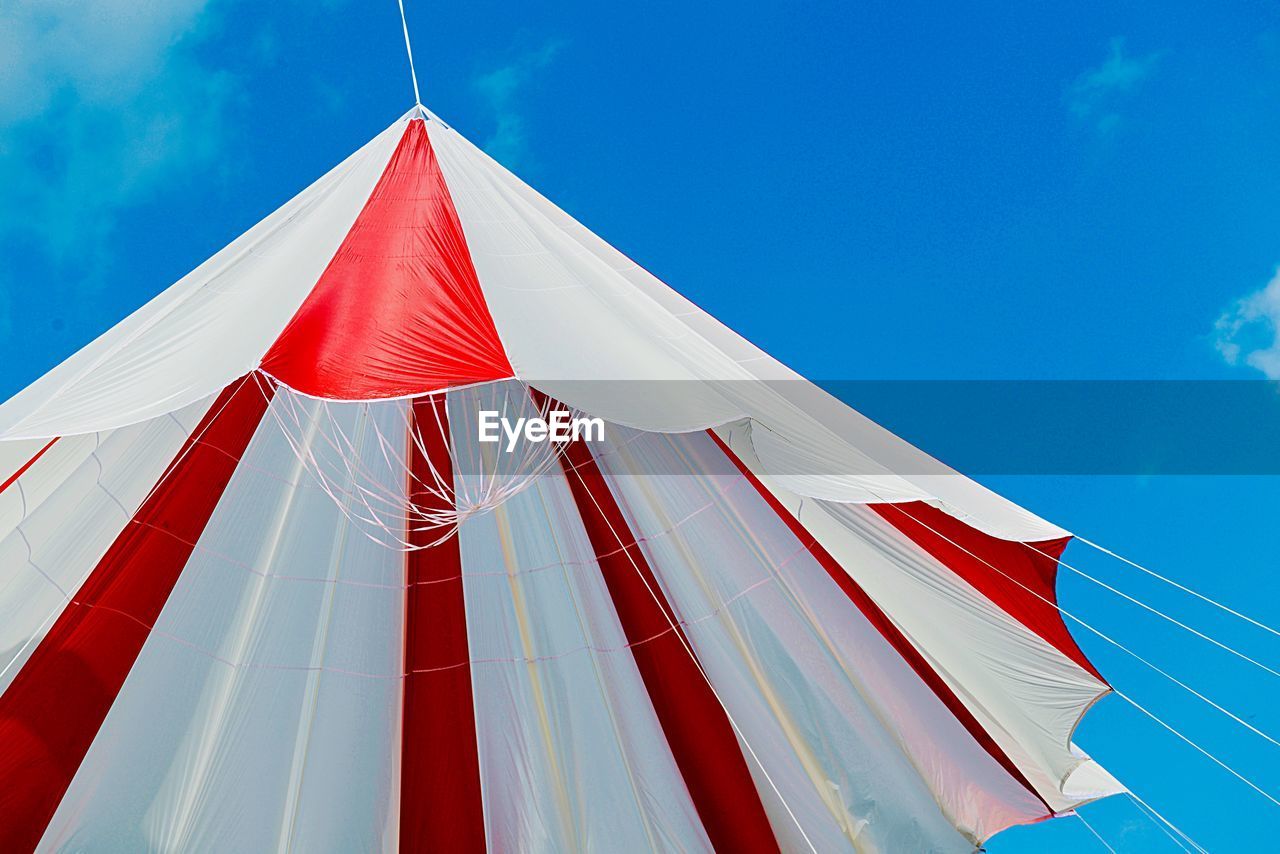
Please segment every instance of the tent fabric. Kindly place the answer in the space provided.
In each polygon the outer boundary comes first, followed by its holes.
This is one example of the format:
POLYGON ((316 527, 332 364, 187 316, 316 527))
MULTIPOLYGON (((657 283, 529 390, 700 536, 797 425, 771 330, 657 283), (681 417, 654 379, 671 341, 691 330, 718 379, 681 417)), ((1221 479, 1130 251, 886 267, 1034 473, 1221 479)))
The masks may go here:
MULTIPOLYGON (((37 850, 97 848, 107 840, 120 849, 143 851, 380 850, 370 840, 394 837, 403 644, 404 556, 372 541, 307 473, 278 420, 268 414, 259 424, 145 644, 37 850)), ((378 427, 402 422, 404 403, 387 403, 373 413, 346 406, 330 419, 310 400, 304 441, 318 449, 331 431, 350 431, 358 461, 370 467, 381 457, 378 427)), ((277 411, 286 403, 278 392, 270 404, 277 411)))
POLYGON ((713 431, 707 431, 714 442, 817 561, 849 599, 964 727, 978 744, 1021 784, 1035 791, 1021 770, 995 741, 929 661, 866 591, 823 545, 761 480, 713 431))
POLYGON ((422 122, 411 121, 369 199, 306 301, 263 359, 262 370, 295 390, 329 399, 373 399, 420 395, 446 387, 507 378, 513 375, 480 292, 458 221, 422 122))
MULTIPOLYGON (((879 506, 807 501, 784 489, 765 473, 754 472, 763 485, 884 611, 948 684, 998 746, 1010 758, 1052 809, 1059 812, 1124 789, 1071 743, 1072 734, 1085 713, 1109 689, 1090 664, 1086 668, 1015 617, 886 518, 879 506), (1075 787, 1069 783, 1075 774, 1092 782, 1075 787)), ((726 442, 749 469, 758 466, 744 437, 727 435, 726 442)))
POLYGON ((959 475, 822 392, 715 321, 564 213, 442 122, 431 121, 427 128, 458 210, 485 297, 517 376, 581 410, 627 426, 663 432, 699 430, 748 418, 759 427, 753 437, 764 465, 797 493, 821 499, 861 503, 927 501, 1000 538, 1045 541, 1068 533, 959 475))
POLYGON ((159 613, 263 412, 263 395, 247 378, 227 389, 216 401, 175 459, 144 502, 42 638, 0 698, 0 778, 23 778, 22 785, 7 785, 0 796, 0 841, 7 850, 24 850, 38 840, 133 665, 154 620, 159 613))
MULTIPOLYGON (((623 569, 642 561, 662 615, 683 638, 719 709, 684 706, 692 731, 725 719, 769 833, 751 836, 753 851, 773 843, 785 850, 969 850, 1006 826, 1042 819, 1102 794, 1093 764, 1069 743, 1078 708, 1106 687, 868 508, 834 541, 804 513, 804 525, 848 568, 1015 764, 1012 774, 853 602, 749 478, 722 466, 724 450, 707 433, 661 434, 612 425, 604 443, 583 444, 497 506, 469 514, 446 543, 405 553, 382 542, 377 519, 358 512, 363 495, 400 492, 408 502, 415 482, 388 460, 389 442, 419 448, 409 424, 450 451, 455 494, 473 494, 491 473, 463 461, 505 466, 501 451, 477 443, 474 414, 502 389, 484 385, 417 402, 325 403, 261 379, 245 383, 265 408, 238 464, 222 442, 211 449, 234 470, 201 531, 173 543, 188 555, 124 678, 48 820, 15 850, 52 850, 110 839, 145 849, 306 847, 410 851, 418 839, 470 838, 500 848, 628 846, 648 850, 711 850, 715 833, 697 786, 743 795, 720 763, 703 782, 680 759, 661 691, 642 662, 677 634, 633 624, 623 569), (477 795, 482 836, 465 809, 442 810, 438 786, 425 796, 412 765, 445 761, 438 749, 426 750, 410 686, 425 677, 439 691, 448 673, 456 704, 440 693, 429 744, 474 744, 474 760, 450 763, 455 778, 445 805, 477 795), (349 481, 335 486, 316 476, 314 458, 338 447, 350 449, 349 481), (467 641, 437 642, 460 617, 467 641), (1086 796, 1057 785, 1058 771, 1089 791, 1086 796), (598 506, 607 506, 608 535, 623 542, 610 550, 598 506), (296 435, 285 412, 302 412, 296 435), (976 640, 957 646, 948 631, 976 640)), ((59 440, 15 484, 86 468, 95 436, 59 440)), ((206 435, 193 411, 182 428, 166 415, 125 431, 173 435, 148 475, 154 485, 191 438, 206 435)), ((93 599, 78 609, 55 595, 54 611, 106 610, 93 599)), ((523 383, 508 381, 533 414, 539 411, 523 383)))
POLYGON ((972 850, 1001 829, 1058 815, 1124 788, 1072 741, 1082 714, 1109 689, 1057 614, 1054 574, 1068 533, 959 475, 787 370, 618 252, 431 115, 415 108, 304 192, 0 409, 0 838, 15 852, 115 845, 138 850, 422 850, 972 850), (478 437, 481 410, 534 418, 561 407, 602 420, 604 437, 507 449, 478 437))
POLYGON ((1102 677, 1076 644, 1057 608, 1055 584, 1058 561, 1070 538, 1025 543, 1002 540, 975 531, 963 523, 923 502, 907 504, 871 504, 867 506, 956 574, 981 591, 983 595, 1101 681, 1102 677))
MULTIPOLYGON (((17 441, 0 444, 0 452, 4 453, 8 459, 0 463, 0 471, 6 472, 4 480, 0 482, 0 495, 13 484, 57 442, 57 437, 45 441, 41 440, 17 441)), ((21 490, 15 490, 14 496, 21 490)))
POLYGON ((293 340, 299 352, 321 358, 329 386, 280 348, 269 353, 268 365, 317 395, 338 399, 409 396, 496 377, 508 362, 517 376, 580 409, 628 426, 661 431, 700 430, 748 417, 761 426, 754 440, 762 463, 799 495, 856 503, 926 501, 997 537, 1026 541, 1055 539, 1068 533, 964 478, 816 389, 708 317, 499 166, 438 118, 419 119, 407 114, 328 175, 136 313, 0 408, 0 439, 50 437, 126 425, 206 396, 259 365, 277 340, 293 340), (442 210, 421 216, 438 245, 414 248, 415 263, 394 257, 394 237, 376 227, 351 239, 373 247, 385 266, 377 280, 366 278, 361 300, 349 301, 320 280, 340 282, 347 255, 335 257, 403 141, 413 174, 434 175, 427 150, 433 153, 474 269, 484 306, 475 301, 443 196, 428 192, 442 210), (452 282, 453 297, 432 302, 441 322, 428 335, 408 320, 409 344, 396 351, 371 343, 396 337, 378 322, 378 313, 424 292, 429 281, 452 282), (377 379, 337 378, 364 357, 377 379), (352 310, 369 335, 353 339, 343 331, 352 310), (452 362, 467 342, 479 348, 469 364, 452 362), (442 279, 429 273, 430 258, 453 271, 442 279), (488 336, 489 316, 497 328, 499 347, 488 336), (455 343, 443 348, 428 339, 443 337, 455 343))
POLYGON ((640 540, 634 533, 585 442, 573 442, 560 462, 605 582, 665 736, 712 845, 718 850, 777 850, 774 835, 731 720, 721 703, 646 557, 640 540))
MULTIPOLYGON (((792 808, 811 810, 801 821, 818 849, 839 848, 841 835, 854 835, 875 850, 939 850, 959 843, 926 823, 924 807, 899 814, 900 805, 922 797, 937 802, 942 812, 970 841, 980 841, 1004 826, 1045 816, 1045 805, 1001 767, 930 690, 878 629, 845 598, 815 558, 742 475, 699 475, 716 467, 721 451, 705 433, 674 436, 632 433, 620 428, 598 455, 639 535, 665 589, 690 629, 690 638, 734 715, 792 808), (689 524, 675 526, 672 520, 701 509, 689 524), (867 822, 861 831, 847 822, 867 822)), ((793 830, 788 850, 804 847, 793 830)))
MULTIPOLYGON (((564 476, 553 471, 530 481, 529 487, 489 512, 468 517, 459 527, 476 719, 488 842, 495 850, 712 850, 660 723, 595 557, 594 550, 564 476)), ((463 412, 474 413, 469 395, 459 394, 450 401, 454 444, 476 443, 463 412)), ((460 471, 454 479, 480 478, 485 471, 460 471)), ((537 411, 530 400, 525 412, 537 411)))
POLYGON ((212 403, 207 399, 171 415, 126 428, 61 439, 0 493, 0 568, 0 676, 0 693, 5 691, 65 605, 126 526, 212 403), (66 537, 67 529, 73 528, 76 536, 66 537))

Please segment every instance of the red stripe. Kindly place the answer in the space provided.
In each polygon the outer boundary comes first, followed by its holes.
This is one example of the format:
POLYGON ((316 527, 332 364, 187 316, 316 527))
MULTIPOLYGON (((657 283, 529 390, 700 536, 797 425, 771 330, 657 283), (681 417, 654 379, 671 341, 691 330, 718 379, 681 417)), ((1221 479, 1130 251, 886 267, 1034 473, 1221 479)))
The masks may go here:
POLYGON ((412 120, 375 189, 317 284, 264 359, 262 369, 296 390, 322 398, 370 399, 423 394, 452 386, 508 378, 513 374, 485 302, 459 220, 422 120, 412 120))
POLYGON ((809 552, 813 555, 863 615, 902 657, 917 675, 935 694, 978 743, 1016 780, 1039 799, 1051 815, 1054 811, 1039 795, 1026 777, 911 642, 839 563, 809 532, 723 441, 712 430, 707 433, 809 552))
POLYGON ((0 699, 0 850, 11 853, 34 850, 119 691, 263 415, 271 393, 250 376, 223 391, 131 521, 118 536, 0 699))
POLYGON ((47 442, 34 456, 25 463, 10 476, 0 484, 0 493, 2 493, 15 482, 36 462, 59 440, 57 436, 47 442))
POLYGON ((568 444, 561 463, 634 658, 670 748, 714 849, 725 852, 778 851, 774 834, 729 719, 692 656, 688 642, 626 520, 585 443, 577 441, 568 444))
MULTIPOLYGON (((404 687, 400 816, 400 850, 407 852, 434 851, 485 851, 485 836, 465 611, 458 536, 454 534, 436 545, 407 552, 406 567, 405 683, 404 687)), ((451 510, 453 506, 420 486, 434 483, 433 469, 448 483, 452 483, 452 465, 448 447, 445 396, 414 400, 412 420, 424 447, 410 441, 410 494, 413 505, 426 511, 451 510)), ((411 545, 427 546, 440 536, 441 530, 417 530, 411 521, 407 537, 411 545)))
POLYGON ((869 505, 875 512, 1002 609, 1105 684, 1105 680, 1074 641, 1056 605, 1056 577, 1059 558, 1071 537, 1031 543, 1002 540, 979 531, 943 511, 922 502, 900 504, 869 505))

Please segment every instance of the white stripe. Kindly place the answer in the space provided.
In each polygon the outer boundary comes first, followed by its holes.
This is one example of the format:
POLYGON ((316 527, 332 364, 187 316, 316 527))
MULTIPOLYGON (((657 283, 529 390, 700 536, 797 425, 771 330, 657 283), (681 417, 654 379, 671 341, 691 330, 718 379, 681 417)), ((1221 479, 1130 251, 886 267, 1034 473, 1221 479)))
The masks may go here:
MULTIPOLYGON (((121 849, 142 851, 394 850, 398 820, 392 809, 397 778, 403 618, 403 555, 351 530, 356 523, 311 477, 272 416, 263 419, 41 842, 44 849, 63 850, 111 842, 121 849)), ((381 465, 373 424, 404 431, 404 402, 375 405, 331 405, 310 420, 302 439, 319 445, 334 422, 357 440, 352 450, 354 464, 387 474, 384 489, 405 488, 404 476, 381 465)))
POLYGON ((207 399, 171 416, 101 434, 61 439, 4 494, 16 502, 0 512, 0 635, 0 693, 7 687, 52 623, 123 530, 211 404, 207 399))
POLYGON ((221 390, 233 380, 253 370, 309 293, 351 227, 385 167, 406 125, 403 118, 171 287, 0 407, 0 439, 63 436, 91 432, 132 424, 169 412, 221 390))
POLYGON ((980 529, 1007 539, 1036 540, 1061 537, 1065 532, 960 475, 870 421, 774 361, 626 258, 433 116, 427 130, 454 203, 488 307, 517 376, 585 412, 640 429, 667 432, 694 431, 747 418, 768 427, 777 440, 757 450, 767 470, 786 479, 786 487, 801 494, 839 501, 870 502, 876 493, 896 501, 929 500, 980 529))
POLYGON ((1072 734, 1082 715, 1108 687, 1003 610, 867 507, 800 499, 759 471, 748 436, 736 431, 726 438, 734 452, 884 611, 937 672, 1053 809, 1063 811, 1114 789, 1104 771, 1098 779, 1103 789, 1077 797, 1067 785, 1077 773, 1076 785, 1097 766, 1070 743, 1072 734))
MULTIPOLYGON (((487 844, 495 851, 625 851, 658 850, 710 851, 711 847, 666 741, 594 557, 594 552, 565 479, 559 472, 540 475, 525 489, 490 511, 463 520, 459 532, 487 844)), ((479 389, 449 394, 451 436, 461 458, 474 459, 491 446, 476 443, 476 414, 488 394, 503 394, 479 389)), ((459 494, 482 488, 484 476, 463 469, 454 474, 459 494)), ((535 411, 526 393, 527 415, 535 411)), ((502 457, 487 457, 491 466, 502 457)))
POLYGON ((706 435, 639 435, 620 428, 597 457, 641 547, 713 686, 771 780, 756 782, 784 851, 805 847, 789 817, 793 815, 816 850, 967 850, 1001 828, 1045 817, 1045 807, 991 758, 835 585, 826 572, 742 476, 704 474, 723 469, 721 453, 706 435), (689 518, 686 524, 672 528, 674 518, 689 518), (706 502, 711 509, 692 514, 706 502))

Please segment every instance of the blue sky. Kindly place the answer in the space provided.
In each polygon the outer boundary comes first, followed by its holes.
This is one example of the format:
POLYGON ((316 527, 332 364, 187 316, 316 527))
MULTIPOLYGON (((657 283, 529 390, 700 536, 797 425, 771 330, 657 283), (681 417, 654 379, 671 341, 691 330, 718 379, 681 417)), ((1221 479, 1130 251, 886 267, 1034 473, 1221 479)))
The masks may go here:
MULTIPOLYGON (((960 10, 928 2, 808 3, 423 3, 407 0, 424 102, 583 221, 733 327, 808 376, 831 379, 1280 379, 1280 15, 1271 3, 994 4, 960 10)), ((395 2, 187 0, 72 2, 45 2, 0 8, 0 252, 0 398, 17 391, 247 228, 402 113, 413 102, 395 2)), ((1274 477, 988 477, 987 481, 1047 518, 1280 625, 1275 563, 1280 485, 1274 477)), ((1109 698, 1081 728, 1078 741, 1202 844, 1212 849, 1269 839, 1280 811, 1115 698, 1109 698)), ((1264 729, 1280 731, 1280 679, 1235 660, 1066 572, 1062 604, 1264 729)), ((1271 791, 1280 791, 1279 748, 1248 734, 1081 629, 1076 634, 1113 682, 1271 791)), ((1233 624, 1076 545, 1067 560, 1203 625, 1268 662, 1280 662, 1280 639, 1233 624)), ((1113 846, 1131 851, 1177 850, 1125 801, 1084 811, 1113 846)), ((1001 836, 992 851, 1103 850, 1073 819, 1001 836)))

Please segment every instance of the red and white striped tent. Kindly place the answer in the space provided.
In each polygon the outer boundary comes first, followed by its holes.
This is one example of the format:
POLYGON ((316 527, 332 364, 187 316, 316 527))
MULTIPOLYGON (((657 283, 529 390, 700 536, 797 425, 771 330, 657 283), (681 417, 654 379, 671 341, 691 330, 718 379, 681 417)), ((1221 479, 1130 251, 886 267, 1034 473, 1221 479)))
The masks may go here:
POLYGON ((647 273, 418 106, 329 173, 115 327, 0 408, 0 850, 259 851, 481 850, 964 851, 1009 826, 1038 821, 1123 789, 1071 741, 1080 717, 1109 687, 1069 635, 1055 603, 1055 568, 1070 535, 949 470, 816 389, 647 273), (558 406, 605 422, 604 435, 565 443, 479 441, 480 411, 536 416, 558 406))

